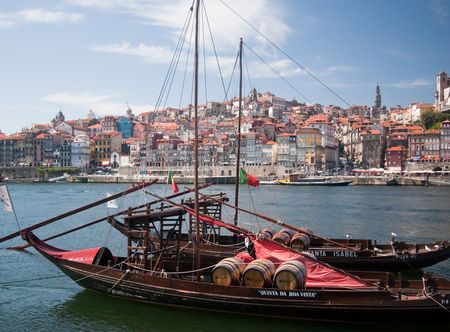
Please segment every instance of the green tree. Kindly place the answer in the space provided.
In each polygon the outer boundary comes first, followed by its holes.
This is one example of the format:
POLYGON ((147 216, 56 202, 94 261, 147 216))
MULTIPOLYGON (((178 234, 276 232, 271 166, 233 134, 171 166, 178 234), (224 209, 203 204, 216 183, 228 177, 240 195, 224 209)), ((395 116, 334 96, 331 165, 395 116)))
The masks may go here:
POLYGON ((441 122, 448 120, 450 120, 450 113, 439 113, 438 117, 438 121, 441 122))
POLYGON ((436 112, 432 111, 425 111, 421 116, 421 120, 423 127, 427 130, 433 127, 438 121, 438 115, 436 112))

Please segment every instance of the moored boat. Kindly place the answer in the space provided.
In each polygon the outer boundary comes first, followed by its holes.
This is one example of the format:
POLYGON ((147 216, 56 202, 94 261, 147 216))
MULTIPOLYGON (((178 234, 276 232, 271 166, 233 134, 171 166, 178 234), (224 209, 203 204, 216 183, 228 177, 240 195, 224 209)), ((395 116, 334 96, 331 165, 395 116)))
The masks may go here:
POLYGON ((298 181, 280 180, 277 181, 277 184, 281 185, 296 186, 345 186, 349 185, 353 182, 352 181, 340 180, 335 180, 316 178, 306 178, 298 181))
MULTIPOLYGON (((234 284, 219 284, 212 279, 212 267, 195 271, 181 260, 165 261, 164 257, 154 253, 155 259, 149 260, 143 265, 143 253, 150 253, 137 248, 127 257, 114 257, 106 247, 80 251, 67 251, 56 248, 42 242, 32 232, 24 233, 25 240, 72 279, 83 287, 110 295, 137 301, 202 310, 220 311, 230 313, 290 319, 353 322, 448 322, 450 317, 450 281, 438 278, 428 278, 413 281, 409 280, 398 281, 377 279, 372 275, 370 280, 364 280, 287 249, 279 244, 268 240, 252 238, 255 249, 256 257, 270 260, 279 270, 284 262, 296 262, 305 266, 307 272, 304 284, 298 284, 291 288, 289 280, 282 283, 286 288, 274 282, 273 275, 269 276, 270 280, 257 287, 244 285, 241 274, 234 284), (181 269, 183 265, 187 270, 181 269)), ((130 218, 129 223, 132 227, 129 231, 137 231, 133 227, 145 224, 141 218, 134 220, 130 218)))
POLYGON ((295 173, 290 175, 285 179, 281 179, 277 180, 277 184, 281 185, 298 186, 346 186, 352 183, 352 181, 331 177, 325 177, 315 176, 311 177, 304 174, 295 173))

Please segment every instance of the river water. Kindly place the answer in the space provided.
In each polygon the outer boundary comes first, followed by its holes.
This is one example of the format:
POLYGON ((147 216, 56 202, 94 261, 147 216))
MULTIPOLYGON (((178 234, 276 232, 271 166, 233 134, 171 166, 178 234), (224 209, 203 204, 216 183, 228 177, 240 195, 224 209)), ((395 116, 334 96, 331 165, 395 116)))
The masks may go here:
MULTIPOLYGON (((9 246, 22 243, 19 238, 0 244, 0 331, 187 331, 360 331, 381 331, 392 330, 389 326, 364 327, 359 326, 282 321, 161 307, 121 300, 84 290, 66 277, 45 259, 34 251, 20 252, 3 249, 9 246)), ((412 242, 433 242, 439 239, 450 239, 450 187, 391 187, 359 186, 337 187, 297 187, 263 186, 257 189, 243 187, 240 191, 240 205, 298 226, 306 226, 324 237, 343 237, 347 234, 354 238, 370 238, 385 243, 390 241, 391 232, 396 232, 399 241, 412 242)), ((105 197, 107 192, 113 194, 130 186, 125 184, 10 184, 9 188, 19 222, 22 228, 105 197)), ((124 253, 124 242, 122 237, 104 222, 51 241, 52 245, 68 249, 78 249, 102 245, 106 245, 115 253, 124 253)), ((35 231, 41 239, 115 212, 104 205, 60 221, 35 231)), ((18 230, 13 214, 0 211, 0 237, 18 230)), ((140 192, 118 201, 120 210, 151 200, 146 194, 140 192)), ((246 228, 253 229, 266 226, 262 221, 252 217, 240 215, 240 225, 246 228)), ((425 270, 450 278, 450 259, 425 270)), ((234 186, 215 186, 204 191, 208 193, 223 191, 233 198, 234 186)), ((170 187, 165 185, 157 185, 150 188, 155 194, 172 194, 170 187)), ((394 330, 423 331, 424 327, 405 326, 392 328, 394 330)), ((232 211, 226 210, 223 215, 224 220, 231 221, 233 217, 232 211)), ((428 328, 448 331, 448 325, 428 328)))

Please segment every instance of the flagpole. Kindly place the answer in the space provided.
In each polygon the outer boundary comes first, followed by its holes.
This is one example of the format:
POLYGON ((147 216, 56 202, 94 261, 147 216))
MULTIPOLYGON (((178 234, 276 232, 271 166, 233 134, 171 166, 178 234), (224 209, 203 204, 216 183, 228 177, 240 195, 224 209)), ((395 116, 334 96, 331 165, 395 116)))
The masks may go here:
POLYGON ((18 229, 19 233, 21 230, 20 226, 17 216, 12 199, 11 200, 11 195, 10 195, 8 187, 5 182, 4 186, 6 190, 7 196, 8 196, 9 202, 11 205, 11 206, 15 219, 18 229))
MULTIPOLYGON (((239 47, 239 65, 240 69, 239 86, 239 96, 238 119, 237 142, 236 165, 236 175, 235 196, 235 206, 239 206, 239 193, 240 171, 240 156, 241 134, 241 125, 242 103, 242 46, 243 42, 241 37, 239 47)), ((238 225, 238 211, 236 208, 234 218, 234 225, 238 225)), ((234 239, 237 240, 237 238, 234 239)))

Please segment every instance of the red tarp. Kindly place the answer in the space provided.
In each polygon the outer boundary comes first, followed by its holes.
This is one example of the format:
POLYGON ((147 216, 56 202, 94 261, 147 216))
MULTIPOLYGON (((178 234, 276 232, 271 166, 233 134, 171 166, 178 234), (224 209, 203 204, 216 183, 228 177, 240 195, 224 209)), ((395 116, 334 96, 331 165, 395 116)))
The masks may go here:
POLYGON ((288 249, 275 242, 263 239, 253 240, 253 242, 257 258, 260 259, 264 258, 271 261, 277 265, 283 262, 293 260, 297 260, 303 263, 307 269, 306 287, 315 288, 327 287, 344 288, 355 288, 368 287, 372 288, 373 286, 368 284, 356 277, 347 274, 343 271, 332 267, 317 260, 288 249))
MULTIPOLYGON (((373 286, 356 277, 346 274, 343 270, 336 269, 315 259, 292 250, 272 241, 261 239, 256 239, 253 234, 247 234, 239 228, 214 218, 204 215, 200 215, 199 218, 202 222, 226 228, 234 232, 240 233, 250 237, 253 241, 255 253, 258 259, 266 258, 278 265, 283 262, 291 260, 297 260, 303 263, 307 269, 306 287, 319 288, 323 287, 332 288, 355 288, 368 287, 373 288, 373 286)), ((189 208, 185 208, 190 215, 195 215, 195 211, 189 208)))

